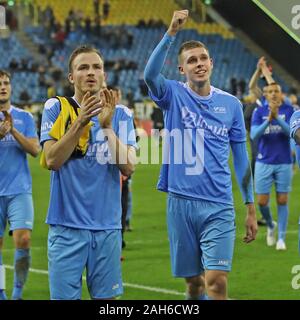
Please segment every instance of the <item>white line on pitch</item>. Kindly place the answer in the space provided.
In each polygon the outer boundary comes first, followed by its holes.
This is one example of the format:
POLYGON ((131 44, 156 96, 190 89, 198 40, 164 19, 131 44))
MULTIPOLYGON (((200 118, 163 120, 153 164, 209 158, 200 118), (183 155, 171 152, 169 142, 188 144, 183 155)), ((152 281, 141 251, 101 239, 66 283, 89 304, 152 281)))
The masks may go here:
MULTIPOLYGON (((172 295, 178 295, 183 296, 186 294, 185 293, 173 290, 170 290, 162 288, 153 287, 136 284, 128 283, 127 284, 126 282, 122 284, 126 287, 138 289, 148 291, 155 292, 172 295)), ((30 272, 41 274, 48 275, 48 271, 46 270, 36 269, 30 268, 30 272)), ((14 267, 10 265, 4 265, 6 269, 14 270, 14 267)), ((87 278, 83 277, 84 280, 87 278)))

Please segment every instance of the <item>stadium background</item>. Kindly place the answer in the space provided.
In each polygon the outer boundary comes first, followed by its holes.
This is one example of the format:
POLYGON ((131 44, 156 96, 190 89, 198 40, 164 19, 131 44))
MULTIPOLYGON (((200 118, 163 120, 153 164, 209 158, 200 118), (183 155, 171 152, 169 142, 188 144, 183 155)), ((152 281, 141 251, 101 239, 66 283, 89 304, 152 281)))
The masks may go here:
MULTIPOLYGON (((251 1, 221 0, 127 0, 93 1, 41 0, 11 1, 1 3, 6 9, 7 29, 0 29, 0 67, 9 70, 12 74, 13 93, 12 102, 16 105, 31 111, 34 115, 38 126, 44 102, 47 98, 56 95, 69 95, 73 93, 66 80, 68 54, 79 44, 88 43, 99 48, 105 57, 105 68, 108 75, 107 84, 122 88, 124 104, 134 108, 137 121, 145 141, 152 125, 151 116, 154 107, 148 98, 143 78, 143 69, 150 54, 164 33, 175 9, 190 8, 190 18, 184 30, 180 32, 167 60, 164 73, 167 77, 180 79, 176 67, 176 53, 181 42, 188 39, 198 39, 207 44, 214 60, 213 85, 235 94, 243 101, 248 94, 247 87, 260 55, 265 55, 272 68, 275 79, 281 84, 285 93, 299 94, 300 67, 296 59, 299 54, 299 44, 282 30, 251 1)), ((155 190, 160 165, 139 164, 133 178, 133 211, 132 226, 134 230, 125 234, 127 246, 124 251, 123 272, 125 291, 122 299, 182 299, 184 287, 182 280, 172 278, 170 269, 168 244, 165 219, 166 195, 155 190)), ((242 244, 245 211, 234 177, 233 186, 236 208, 237 237, 233 267, 230 277, 229 296, 234 299, 299 299, 299 290, 292 288, 292 267, 300 263, 298 251, 299 182, 299 172, 295 167, 292 192, 289 203, 290 213, 287 237, 287 251, 279 252, 265 245, 266 228, 260 226, 257 240, 249 245, 242 244)), ((44 222, 47 210, 49 191, 49 172, 40 168, 37 160, 29 159, 33 178, 33 193, 35 209, 35 225, 32 241, 32 271, 24 291, 24 299, 49 299, 46 258, 47 228, 44 222)), ((12 282, 13 247, 10 239, 6 236, 3 253, 7 271, 7 287, 10 294, 12 282)), ((276 207, 272 200, 273 213, 276 218, 276 207)), ((83 298, 89 298, 84 285, 83 298)))

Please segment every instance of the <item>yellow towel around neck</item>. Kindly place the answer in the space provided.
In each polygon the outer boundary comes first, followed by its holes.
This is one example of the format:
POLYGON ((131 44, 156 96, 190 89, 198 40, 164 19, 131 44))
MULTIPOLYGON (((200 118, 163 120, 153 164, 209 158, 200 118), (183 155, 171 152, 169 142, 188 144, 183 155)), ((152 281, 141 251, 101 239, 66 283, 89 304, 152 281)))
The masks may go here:
MULTIPOLYGON (((61 109, 60 113, 49 132, 49 135, 56 140, 61 139, 68 130, 69 128, 74 122, 77 118, 80 112, 80 108, 74 100, 70 98, 63 97, 57 96, 56 98, 60 101, 61 109)), ((90 134, 90 128, 94 124, 90 121, 84 128, 83 132, 75 149, 71 156, 72 157, 83 157, 87 151, 90 134)), ((44 168, 48 169, 45 157, 44 151, 42 151, 40 159, 40 165, 44 168)))

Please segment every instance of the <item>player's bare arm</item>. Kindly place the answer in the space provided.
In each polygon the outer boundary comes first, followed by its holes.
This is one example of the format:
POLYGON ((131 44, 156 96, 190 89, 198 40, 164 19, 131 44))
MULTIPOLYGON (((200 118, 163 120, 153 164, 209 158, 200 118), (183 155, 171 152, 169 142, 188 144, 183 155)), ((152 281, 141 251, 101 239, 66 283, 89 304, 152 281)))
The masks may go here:
POLYGON ((47 165, 49 169, 54 170, 58 170, 70 157, 77 145, 82 134, 84 128, 88 123, 92 117, 99 114, 103 105, 100 99, 95 96, 91 96, 89 91, 84 96, 81 102, 81 111, 77 119, 63 137, 58 141, 53 140, 49 140, 44 143, 44 149, 46 160, 47 165))
POLYGON ((258 85, 258 81, 262 73, 261 69, 262 65, 265 60, 265 59, 263 56, 258 60, 257 67, 250 80, 248 88, 249 88, 249 92, 255 95, 258 100, 262 95, 262 92, 258 85))
POLYGON ((273 77, 272 78, 272 73, 269 69, 265 60, 264 60, 261 65, 261 71, 265 78, 268 84, 274 83, 275 81, 273 77))

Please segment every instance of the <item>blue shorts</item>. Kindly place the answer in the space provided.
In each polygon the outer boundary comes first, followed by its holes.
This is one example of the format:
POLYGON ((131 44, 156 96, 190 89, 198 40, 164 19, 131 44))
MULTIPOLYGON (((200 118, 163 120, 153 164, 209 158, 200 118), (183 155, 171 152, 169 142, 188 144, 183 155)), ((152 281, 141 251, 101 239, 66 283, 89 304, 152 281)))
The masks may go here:
POLYGON ((275 184, 275 188, 277 193, 287 193, 291 191, 292 173, 292 164, 267 164, 260 162, 256 161, 255 166, 255 178, 254 176, 255 184, 255 192, 258 194, 270 194, 273 181, 275 184))
POLYGON ((34 218, 34 214, 33 203, 31 194, 16 194, 18 195, 6 196, 0 196, 0 237, 3 237, 5 230, 7 222, 8 221, 10 225, 10 231, 21 229, 27 229, 32 230, 33 226, 34 218))
POLYGON ((76 229, 57 225, 55 226, 50 226, 48 237, 48 262, 50 289, 50 298, 56 300, 73 300, 81 299, 82 283, 82 275, 86 267, 86 274, 88 290, 92 299, 106 299, 115 297, 122 294, 123 290, 121 272, 121 251, 122 241, 121 230, 111 230, 95 231, 76 229))
POLYGON ((231 269, 235 236, 235 215, 232 206, 225 204, 202 200, 191 200, 179 197, 169 193, 168 200, 168 209, 167 216, 168 232, 170 244, 172 273, 176 277, 191 277, 201 274, 205 270, 215 270, 230 271, 231 269))

